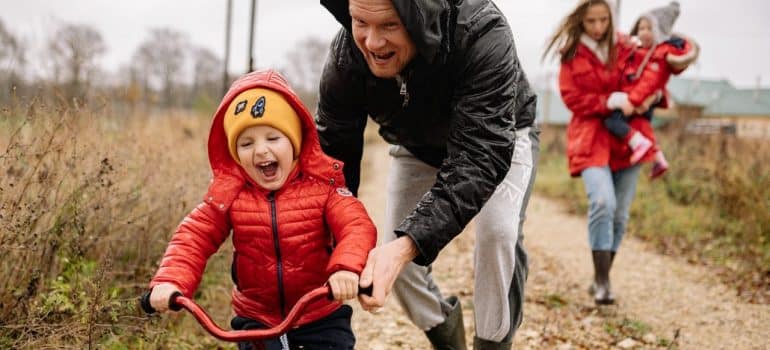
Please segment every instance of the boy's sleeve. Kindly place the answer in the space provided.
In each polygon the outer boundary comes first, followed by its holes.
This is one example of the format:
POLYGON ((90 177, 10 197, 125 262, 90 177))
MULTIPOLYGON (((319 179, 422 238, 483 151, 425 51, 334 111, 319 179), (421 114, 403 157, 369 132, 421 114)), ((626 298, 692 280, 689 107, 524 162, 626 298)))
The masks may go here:
POLYGON ((329 274, 341 270, 346 270, 360 274, 365 266, 369 251, 375 247, 377 238, 376 228, 361 202, 346 188, 334 188, 329 196, 325 210, 325 217, 328 227, 334 238, 335 246, 326 270, 329 274))
POLYGON ((203 202, 197 206, 194 210, 183 219, 170 241, 161 262, 160 267, 150 283, 150 287, 163 283, 171 283, 177 286, 185 296, 191 297, 198 287, 208 259, 219 247, 227 237, 230 230, 226 212, 219 210, 209 203, 203 202))

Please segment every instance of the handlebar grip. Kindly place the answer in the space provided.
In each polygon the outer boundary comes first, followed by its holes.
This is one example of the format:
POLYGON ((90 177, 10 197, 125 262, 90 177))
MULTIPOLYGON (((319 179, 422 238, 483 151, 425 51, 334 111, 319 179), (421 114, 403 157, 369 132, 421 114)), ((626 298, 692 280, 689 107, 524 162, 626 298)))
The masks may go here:
POLYGON ((358 294, 362 294, 368 296, 372 296, 373 288, 373 284, 365 288, 361 288, 359 285, 359 289, 358 294))
POLYGON ((147 292, 143 293, 140 299, 140 306, 143 311, 147 314, 150 315, 156 313, 156 311, 152 306, 150 302, 150 297, 151 291, 145 291, 147 292))
MULTIPOLYGON (((358 293, 360 295, 364 295, 371 296, 372 294, 373 287, 371 284, 369 287, 363 288, 359 286, 358 293)), ((326 285, 328 289, 327 294, 327 299, 332 300, 334 300, 334 297, 331 286, 326 285)))
MULTIPOLYGON (((140 304, 141 308, 146 314, 150 315, 155 313, 158 311, 151 306, 150 300, 151 290, 143 293, 140 300, 140 304)), ((180 292, 174 292, 169 299, 169 309, 176 311, 180 311, 182 308, 182 306, 176 302, 177 297, 184 295, 180 292)))
POLYGON ((172 294, 169 299, 169 309, 173 311, 179 311, 183 308, 182 305, 178 304, 176 301, 177 298, 184 295, 181 292, 177 291, 172 294))

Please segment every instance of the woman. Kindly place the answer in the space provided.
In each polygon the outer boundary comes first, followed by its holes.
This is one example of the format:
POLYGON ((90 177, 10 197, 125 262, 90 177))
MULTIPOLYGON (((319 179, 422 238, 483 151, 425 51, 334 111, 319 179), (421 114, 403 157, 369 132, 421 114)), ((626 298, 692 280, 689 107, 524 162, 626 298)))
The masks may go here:
MULTIPOLYGON (((559 81, 562 98, 573 114, 567 129, 567 153, 570 173, 573 177, 582 176, 589 202, 588 222, 589 242, 592 252, 595 276, 590 290, 597 304, 611 304, 615 302, 610 287, 609 273, 612 262, 621 242, 629 215, 629 208, 635 192, 641 165, 627 163, 619 166, 614 159, 629 159, 631 150, 619 142, 614 141, 602 122, 613 110, 620 109, 626 115, 633 113, 634 106, 629 103, 626 94, 620 91, 622 64, 631 51, 631 46, 626 38, 615 33, 610 5, 604 0, 584 0, 566 17, 550 41, 545 54, 556 46, 560 46, 558 52, 561 62, 559 81)), ((642 125, 637 129, 643 132, 650 130, 649 125, 642 125)))

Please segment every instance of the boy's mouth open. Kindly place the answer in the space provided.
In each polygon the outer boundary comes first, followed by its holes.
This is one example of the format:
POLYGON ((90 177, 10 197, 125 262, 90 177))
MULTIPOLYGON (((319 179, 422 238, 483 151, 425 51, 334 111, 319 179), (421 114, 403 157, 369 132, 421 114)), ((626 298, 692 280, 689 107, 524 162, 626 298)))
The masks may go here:
POLYGON ((275 161, 270 161, 266 162, 262 162, 264 163, 257 164, 257 167, 264 177, 269 180, 275 177, 277 173, 278 167, 278 163, 275 161))

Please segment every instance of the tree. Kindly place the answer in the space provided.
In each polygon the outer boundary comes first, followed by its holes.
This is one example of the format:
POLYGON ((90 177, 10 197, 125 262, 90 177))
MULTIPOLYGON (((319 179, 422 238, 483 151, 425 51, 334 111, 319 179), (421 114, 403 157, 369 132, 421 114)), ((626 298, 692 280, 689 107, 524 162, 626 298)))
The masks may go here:
POLYGON ((174 93, 176 87, 180 85, 185 62, 185 56, 189 47, 188 39, 185 34, 168 28, 152 29, 148 38, 139 47, 134 55, 134 63, 143 76, 143 85, 148 89, 158 88, 162 93, 164 105, 169 106, 178 105, 180 96, 174 93))
POLYGON ((25 51, 23 46, 15 36, 7 30, 1 19, 0 22, 0 86, 4 87, 0 97, 0 101, 4 101, 6 97, 6 92, 12 92, 21 82, 20 76, 25 63, 25 51))
POLYGON ((106 46, 100 32, 86 25, 78 24, 65 24, 51 38, 48 45, 53 66, 53 73, 55 81, 64 83, 68 86, 66 90, 68 97, 82 97, 90 84, 93 75, 97 68, 96 59, 106 52, 106 46))
POLYGON ((323 67, 329 48, 329 43, 321 39, 314 37, 307 37, 299 42, 291 51, 287 53, 287 65, 281 68, 282 72, 286 77, 295 91, 307 106, 312 110, 313 106, 317 103, 319 82, 323 67))
POLYGON ((221 92, 221 74, 223 63, 221 59, 208 48, 200 47, 192 48, 193 61, 193 81, 192 92, 193 104, 198 105, 203 104, 210 105, 220 98, 221 92))

